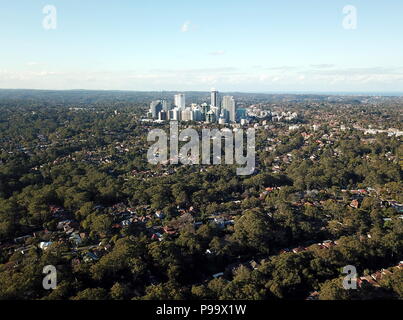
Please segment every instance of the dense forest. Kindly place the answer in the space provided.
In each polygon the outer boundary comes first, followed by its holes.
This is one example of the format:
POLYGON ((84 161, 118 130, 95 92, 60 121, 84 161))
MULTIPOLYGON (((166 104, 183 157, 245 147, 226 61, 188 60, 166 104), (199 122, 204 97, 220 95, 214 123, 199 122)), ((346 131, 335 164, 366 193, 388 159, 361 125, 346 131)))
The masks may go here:
MULTIPOLYGON (((168 124, 141 122, 151 100, 171 93, 0 91, 0 299, 70 299, 75 300, 120 299, 306 299, 313 295, 322 300, 345 299, 401 299, 403 295, 403 229, 402 136, 384 133, 365 133, 362 128, 401 129, 402 100, 398 98, 347 98, 343 101, 330 101, 326 97, 304 96, 239 95, 242 104, 258 104, 269 110, 292 110, 302 115, 299 128, 290 131, 287 124, 251 119, 256 128, 257 171, 251 176, 236 176, 236 166, 214 166, 152 165, 147 162, 147 133, 154 127, 168 129, 168 124), (348 265, 355 266, 362 282, 357 290, 344 290, 342 268, 348 265), (42 285, 45 265, 55 265, 59 284, 55 290, 45 290, 42 285)), ((194 92, 194 99, 203 102, 209 96, 194 92)))

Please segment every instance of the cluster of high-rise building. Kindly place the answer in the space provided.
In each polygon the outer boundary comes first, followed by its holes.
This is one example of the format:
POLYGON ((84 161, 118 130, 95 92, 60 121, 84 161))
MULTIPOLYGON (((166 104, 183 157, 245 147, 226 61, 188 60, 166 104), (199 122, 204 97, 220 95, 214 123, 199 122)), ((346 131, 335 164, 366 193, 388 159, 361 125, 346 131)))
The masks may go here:
POLYGON ((165 100, 160 100, 152 101, 150 106, 149 115, 152 119, 162 121, 172 120, 181 121, 192 121, 223 124, 234 123, 238 121, 244 122, 246 118, 246 113, 244 109, 237 110, 235 99, 231 96, 225 96, 221 99, 218 91, 212 88, 211 95, 211 100, 210 104, 194 104, 186 105, 186 98, 185 94, 179 94, 175 95, 173 104, 165 100))

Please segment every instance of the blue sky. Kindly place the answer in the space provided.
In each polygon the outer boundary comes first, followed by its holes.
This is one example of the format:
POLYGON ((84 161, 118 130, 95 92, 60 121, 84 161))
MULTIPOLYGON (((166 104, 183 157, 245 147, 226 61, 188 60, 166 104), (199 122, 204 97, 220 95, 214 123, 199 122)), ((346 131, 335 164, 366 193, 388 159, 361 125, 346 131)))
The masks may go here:
POLYGON ((0 88, 71 89, 168 90, 209 90, 212 86, 224 91, 403 91, 403 1, 341 0, 284 0, 280 1, 260 0, 202 0, 118 0, 114 1, 96 0, 80 0, 18 1, 0 0, 0 88), (54 5, 57 10, 57 29, 47 31, 41 26, 45 15, 42 11, 45 5, 54 5), (343 29, 343 9, 348 4, 357 8, 357 30, 343 29))

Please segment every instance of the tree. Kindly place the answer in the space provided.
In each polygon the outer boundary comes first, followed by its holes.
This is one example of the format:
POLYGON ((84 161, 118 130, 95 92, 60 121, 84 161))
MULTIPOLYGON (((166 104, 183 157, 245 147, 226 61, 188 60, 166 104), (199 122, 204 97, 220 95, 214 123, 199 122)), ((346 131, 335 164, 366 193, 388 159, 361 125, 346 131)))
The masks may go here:
POLYGON ((110 295, 113 300, 122 300, 126 298, 127 296, 127 287, 123 285, 120 283, 116 282, 111 288, 110 291, 110 295))
POLYGON ((110 230, 112 223, 112 219, 109 215, 103 214, 98 215, 94 213, 88 215, 87 218, 86 218, 83 223, 83 227, 99 234, 107 234, 110 230))
POLYGON ((327 281, 322 285, 321 285, 319 297, 320 300, 349 300, 350 297, 349 290, 344 289, 342 285, 344 279, 340 278, 339 278, 327 281))
POLYGON ((395 295, 401 299, 403 299, 403 270, 397 270, 395 269, 393 273, 393 274, 387 276, 381 281, 381 285, 384 287, 391 289, 395 294, 395 295))
POLYGON ((102 288, 89 288, 79 292, 76 296, 71 299, 73 300, 107 300, 108 298, 108 294, 106 290, 102 288))
POLYGON ((234 231, 234 238, 247 250, 252 250, 256 252, 267 254, 269 253, 270 240, 272 237, 270 225, 268 216, 259 210, 254 209, 248 210, 240 217, 235 221, 234 231))

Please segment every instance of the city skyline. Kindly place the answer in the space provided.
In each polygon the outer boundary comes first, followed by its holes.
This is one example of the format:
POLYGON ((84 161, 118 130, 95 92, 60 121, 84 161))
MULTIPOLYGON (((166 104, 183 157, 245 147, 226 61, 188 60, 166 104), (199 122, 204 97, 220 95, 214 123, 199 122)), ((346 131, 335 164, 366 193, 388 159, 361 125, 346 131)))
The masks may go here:
POLYGON ((193 121, 211 123, 227 124, 232 123, 237 123, 238 119, 242 123, 247 121, 247 116, 237 116, 237 107, 236 102, 233 96, 223 95, 221 101, 221 95, 214 87, 210 93, 210 103, 197 104, 193 102, 189 105, 186 105, 186 95, 183 93, 175 94, 173 97, 173 103, 165 99, 155 100, 151 101, 148 116, 155 121, 166 121, 170 120, 193 121))

